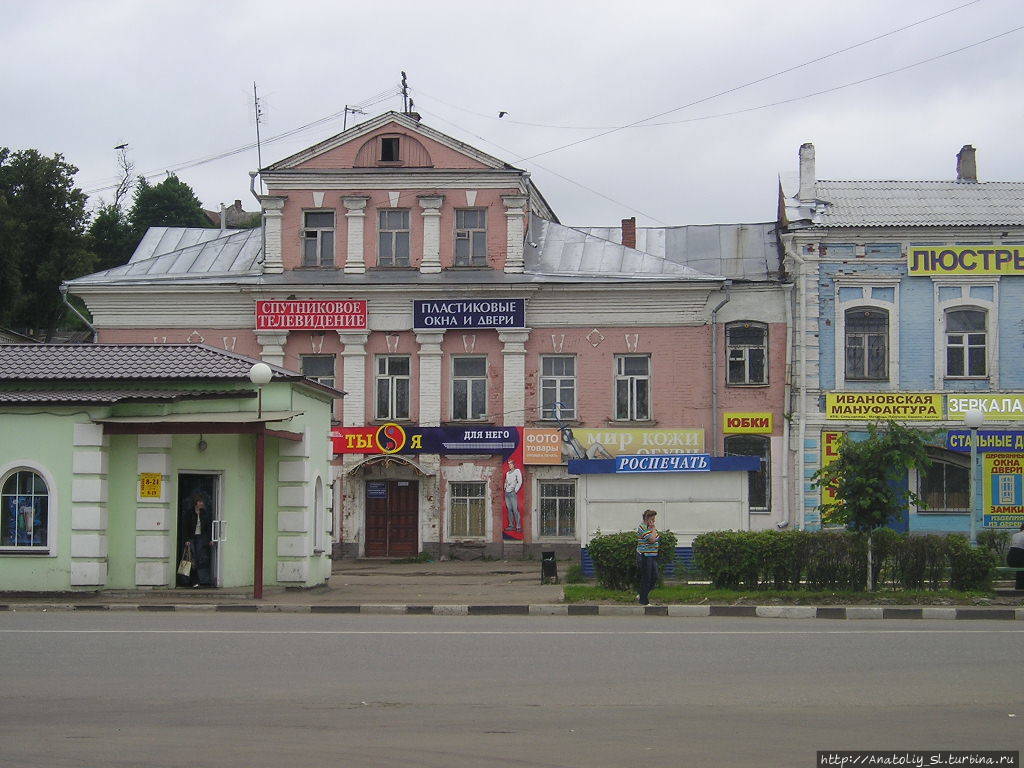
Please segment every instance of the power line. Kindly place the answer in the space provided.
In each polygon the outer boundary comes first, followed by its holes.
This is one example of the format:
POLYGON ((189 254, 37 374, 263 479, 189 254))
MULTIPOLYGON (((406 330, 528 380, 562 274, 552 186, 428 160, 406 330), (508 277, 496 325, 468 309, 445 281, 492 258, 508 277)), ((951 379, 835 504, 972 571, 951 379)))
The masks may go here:
MULTIPOLYGON (((632 127, 648 127, 680 124, 675 122, 640 124, 672 112, 681 110, 766 81, 806 67, 899 33, 981 2, 983 0, 970 0, 970 1, 942 12, 885 32, 868 39, 748 82, 665 112, 623 126, 573 126, 538 123, 495 117, 451 104, 418 88, 413 90, 457 110, 488 119, 499 120, 506 123, 553 129, 588 130, 605 130, 609 133, 632 127)), ((581 140, 588 141, 599 136, 581 140)))

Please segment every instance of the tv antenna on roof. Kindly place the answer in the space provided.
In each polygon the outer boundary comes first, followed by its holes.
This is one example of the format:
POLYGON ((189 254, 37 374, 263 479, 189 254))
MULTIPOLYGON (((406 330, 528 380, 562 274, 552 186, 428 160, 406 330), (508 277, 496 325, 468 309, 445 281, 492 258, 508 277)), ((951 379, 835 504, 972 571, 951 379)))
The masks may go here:
POLYGON ((347 118, 350 113, 354 115, 364 115, 367 113, 365 111, 357 107, 353 107, 346 104, 344 108, 343 131, 347 129, 347 118))
MULTIPOLYGON (((253 86, 255 122, 257 142, 258 168, 262 169, 263 166, 261 152, 260 126, 263 116, 263 109, 258 96, 256 82, 254 81, 253 86)), ((263 179, 260 175, 260 181, 261 193, 263 190, 263 179)))

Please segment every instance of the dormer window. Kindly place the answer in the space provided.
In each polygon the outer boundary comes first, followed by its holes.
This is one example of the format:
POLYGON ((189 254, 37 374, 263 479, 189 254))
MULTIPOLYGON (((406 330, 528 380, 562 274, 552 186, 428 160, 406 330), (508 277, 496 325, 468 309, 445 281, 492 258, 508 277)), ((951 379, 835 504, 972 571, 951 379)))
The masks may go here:
POLYGON ((400 158, 399 151, 399 138, 395 137, 385 137, 381 139, 380 151, 380 162, 398 162, 400 158))

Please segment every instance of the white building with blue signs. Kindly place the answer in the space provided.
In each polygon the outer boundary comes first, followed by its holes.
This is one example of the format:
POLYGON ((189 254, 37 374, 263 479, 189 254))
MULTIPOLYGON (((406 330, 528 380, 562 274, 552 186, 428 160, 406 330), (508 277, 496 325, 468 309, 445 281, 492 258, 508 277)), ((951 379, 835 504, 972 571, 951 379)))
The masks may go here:
POLYGON ((909 473, 905 483, 921 497, 922 505, 909 507, 892 527, 908 532, 967 532, 970 526, 969 457, 963 414, 974 407, 985 412, 975 501, 994 525, 1017 528, 1023 518, 1020 498, 1012 500, 1010 491, 1021 484, 993 470, 994 456, 1019 454, 1024 413, 1024 182, 978 182, 974 147, 964 146, 957 155, 955 181, 830 181, 816 178, 814 145, 801 146, 799 177, 781 182, 779 211, 786 270, 793 280, 792 429, 797 487, 796 510, 803 509, 802 526, 819 527, 821 492, 810 484, 814 472, 833 455, 837 434, 863 435, 869 421, 892 419, 937 431, 930 469, 909 473))

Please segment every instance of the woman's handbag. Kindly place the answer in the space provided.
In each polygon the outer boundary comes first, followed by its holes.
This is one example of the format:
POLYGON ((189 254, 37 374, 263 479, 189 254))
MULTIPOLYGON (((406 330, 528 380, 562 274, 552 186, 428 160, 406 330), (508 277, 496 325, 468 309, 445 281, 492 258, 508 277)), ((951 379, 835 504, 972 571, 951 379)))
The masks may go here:
POLYGON ((177 570, 178 575, 188 577, 190 574, 193 567, 193 558, 191 542, 186 542, 183 550, 182 557, 177 570))

